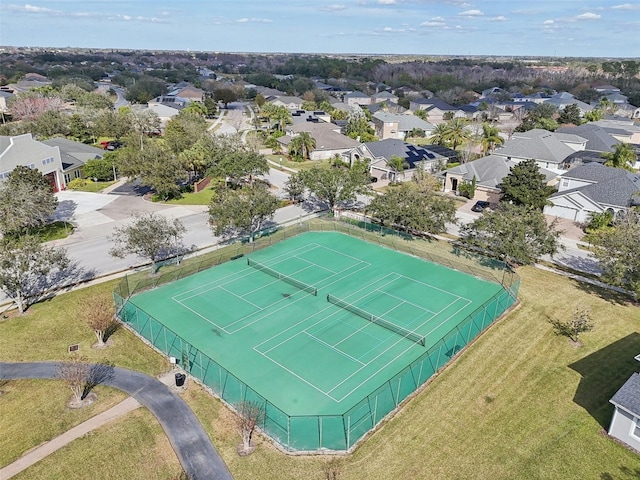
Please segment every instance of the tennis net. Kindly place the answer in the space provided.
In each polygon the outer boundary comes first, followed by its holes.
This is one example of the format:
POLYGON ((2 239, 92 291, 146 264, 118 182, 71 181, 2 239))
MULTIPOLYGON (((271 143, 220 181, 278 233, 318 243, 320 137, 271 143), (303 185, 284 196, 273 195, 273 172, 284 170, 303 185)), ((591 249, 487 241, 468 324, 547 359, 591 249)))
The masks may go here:
POLYGON ((335 305, 359 316, 369 321, 411 340, 425 347, 425 337, 418 334, 412 331, 392 323, 366 311, 356 306, 338 298, 328 293, 327 297, 327 301, 335 305))
POLYGON ((312 295, 317 296, 317 288, 302 282, 293 278, 289 276, 278 272, 250 258, 247 258, 247 265, 257 269, 282 281, 291 285, 312 295))

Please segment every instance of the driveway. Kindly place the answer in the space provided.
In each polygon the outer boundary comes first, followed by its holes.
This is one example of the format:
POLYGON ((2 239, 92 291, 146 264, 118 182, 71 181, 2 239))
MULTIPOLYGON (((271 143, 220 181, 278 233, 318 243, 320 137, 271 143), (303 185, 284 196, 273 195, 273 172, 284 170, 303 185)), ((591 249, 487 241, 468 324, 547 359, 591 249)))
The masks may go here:
MULTIPOLYGON (((163 428, 188 478, 192 480, 233 480, 233 477, 195 415, 186 403, 159 380, 142 373, 117 367, 115 367, 103 377, 102 384, 122 390, 132 396, 155 416, 163 428)), ((56 362, 8 363, 0 361, 0 379, 55 379, 58 375, 56 362)))

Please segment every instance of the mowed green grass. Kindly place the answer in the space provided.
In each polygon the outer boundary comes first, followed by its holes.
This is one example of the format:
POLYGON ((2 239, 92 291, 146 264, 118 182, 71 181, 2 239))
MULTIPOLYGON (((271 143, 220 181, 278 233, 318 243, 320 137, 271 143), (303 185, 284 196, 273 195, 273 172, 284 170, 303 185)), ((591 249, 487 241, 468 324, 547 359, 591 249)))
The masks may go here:
MULTIPOLYGON (((559 479, 634 479, 640 472, 640 457, 602 434, 609 424, 613 408, 607 401, 639 365, 632 357, 640 352, 640 309, 603 291, 592 291, 569 279, 532 268, 523 268, 519 307, 489 329, 396 414, 349 455, 342 459, 340 480, 406 478, 443 479, 559 479), (563 337, 555 336, 548 318, 569 319, 577 305, 589 308, 596 329, 581 336, 584 347, 574 347, 563 337)), ((171 478, 175 473, 173 459, 162 465, 159 460, 166 438, 154 419, 142 408, 74 443, 23 473, 19 478, 93 478, 122 478, 171 478), (93 469, 104 456, 109 460, 99 464, 105 471, 93 469), (67 465, 71 463, 85 464, 83 468, 67 465), (140 470, 154 468, 141 477, 140 470)), ((182 396, 194 410, 237 479, 277 479, 322 478, 323 456, 286 456, 260 437, 257 451, 249 457, 238 457, 235 450, 239 440, 232 415, 225 406, 193 383, 182 396)), ((102 285, 63 296, 34 307, 29 314, 0 323, 0 359, 9 360, 64 358, 68 339, 56 340, 56 335, 83 336, 81 345, 93 343, 74 314, 57 312, 72 305, 65 296, 102 294, 110 288, 102 285)), ((155 374, 167 364, 139 341, 122 330, 115 335, 116 345, 99 353, 119 364, 155 374), (120 353, 117 345, 126 346, 133 358, 120 353)), ((0 396, 4 411, 17 411, 15 395, 0 396)), ((24 429, 33 427, 27 412, 22 419, 24 429)), ((61 399, 51 395, 46 400, 59 403, 61 399)))

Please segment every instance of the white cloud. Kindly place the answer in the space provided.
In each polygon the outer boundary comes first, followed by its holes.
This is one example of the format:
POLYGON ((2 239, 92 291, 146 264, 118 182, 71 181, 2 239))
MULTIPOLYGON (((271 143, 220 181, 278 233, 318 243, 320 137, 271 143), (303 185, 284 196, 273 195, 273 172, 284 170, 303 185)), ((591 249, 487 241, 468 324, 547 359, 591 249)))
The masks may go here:
POLYGON ((435 21, 428 21, 421 23, 420 26, 429 27, 442 27, 446 25, 445 22, 435 21))
POLYGON ((397 3, 396 0, 378 0, 378 2, 379 4, 388 5, 396 4, 397 3))
POLYGON ((438 22, 443 22, 445 21, 444 17, 440 16, 438 16, 431 18, 431 21, 438 22))
POLYGON ((347 8, 345 5, 339 4, 332 4, 334 5, 329 5, 321 7, 320 10, 329 12, 334 11, 341 11, 346 9, 347 8))
POLYGON ((589 12, 587 12, 574 17, 578 20, 591 20, 600 19, 602 15, 589 12))
POLYGON ((640 4, 632 4, 626 3, 628 4, 624 4, 616 5, 611 7, 612 9, 623 10, 640 10, 640 4))
POLYGON ((23 8, 24 8, 25 11, 35 13, 58 13, 53 10, 48 8, 35 6, 29 4, 25 4, 23 8))
POLYGON ((132 19, 132 17, 127 15, 122 15, 121 17, 123 20, 128 21, 132 19))
POLYGON ((501 22, 506 21, 506 17, 501 15, 495 17, 489 18, 490 21, 501 22))
POLYGON ((457 14, 460 16, 469 17, 474 17, 483 16, 484 14, 483 12, 477 9, 473 9, 471 10, 466 10, 457 14))
POLYGON ((542 23, 545 25, 551 25, 555 23, 554 20, 547 20, 542 23))
POLYGON ((271 20, 267 19, 257 18, 248 18, 244 17, 246 18, 241 18, 236 20, 236 23, 271 23, 271 20))

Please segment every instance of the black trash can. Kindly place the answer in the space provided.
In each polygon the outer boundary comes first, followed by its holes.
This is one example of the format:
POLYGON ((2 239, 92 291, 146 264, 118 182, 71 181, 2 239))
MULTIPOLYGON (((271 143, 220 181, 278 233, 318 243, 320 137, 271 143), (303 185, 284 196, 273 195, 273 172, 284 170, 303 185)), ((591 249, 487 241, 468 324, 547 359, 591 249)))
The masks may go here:
POLYGON ((184 385, 186 379, 186 375, 182 373, 176 373, 175 376, 175 383, 177 387, 180 387, 184 385))

